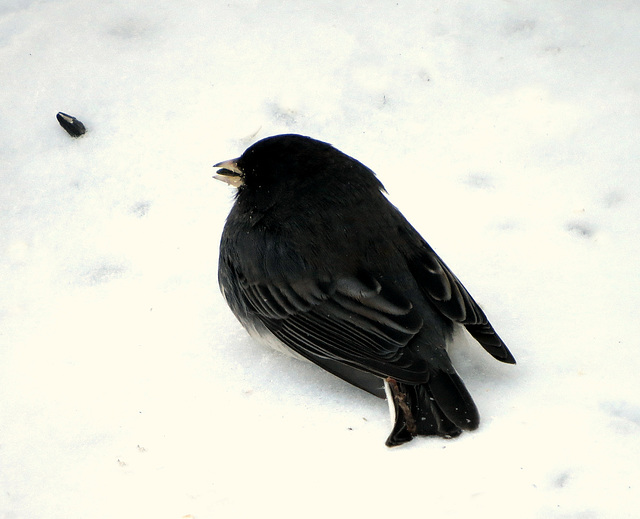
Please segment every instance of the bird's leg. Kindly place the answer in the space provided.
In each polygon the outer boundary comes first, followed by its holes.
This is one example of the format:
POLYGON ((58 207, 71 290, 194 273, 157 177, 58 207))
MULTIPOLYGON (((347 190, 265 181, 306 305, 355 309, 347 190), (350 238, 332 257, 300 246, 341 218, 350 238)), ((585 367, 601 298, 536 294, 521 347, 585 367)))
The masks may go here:
POLYGON ((402 389, 395 379, 388 377, 385 380, 389 389, 389 393, 388 398, 392 400, 395 413, 395 421, 393 429, 386 442, 389 447, 403 444, 411 440, 417 433, 417 428, 415 419, 411 410, 411 404, 408 393, 402 389))
POLYGON ((390 386, 395 404, 399 407, 403 414, 407 429, 412 435, 416 435, 417 432, 416 423, 407 400, 407 393, 400 389, 396 380, 390 377, 386 379, 390 386))

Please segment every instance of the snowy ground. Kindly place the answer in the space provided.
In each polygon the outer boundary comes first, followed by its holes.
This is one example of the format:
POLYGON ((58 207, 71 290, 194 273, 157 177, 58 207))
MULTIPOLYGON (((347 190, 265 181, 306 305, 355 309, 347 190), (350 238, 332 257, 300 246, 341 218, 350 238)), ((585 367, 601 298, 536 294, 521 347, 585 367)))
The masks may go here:
POLYGON ((636 1, 582 1, 394 2, 170 1, 3 0, 0 4, 0 216, 0 518, 5 519, 132 518, 351 517, 640 518, 640 278, 640 140, 640 8, 636 1), (216 281, 218 239, 231 202, 231 190, 213 179, 212 163, 238 155, 255 139, 283 132, 303 133, 329 142, 375 169, 391 197, 478 299, 518 360, 518 366, 499 365, 471 341, 454 354, 456 363, 480 409, 482 428, 455 440, 423 439, 390 451, 383 444, 390 429, 386 405, 313 367, 260 347, 249 339, 223 303, 216 281), (56 123, 58 110, 77 116, 89 131, 74 141, 56 123))

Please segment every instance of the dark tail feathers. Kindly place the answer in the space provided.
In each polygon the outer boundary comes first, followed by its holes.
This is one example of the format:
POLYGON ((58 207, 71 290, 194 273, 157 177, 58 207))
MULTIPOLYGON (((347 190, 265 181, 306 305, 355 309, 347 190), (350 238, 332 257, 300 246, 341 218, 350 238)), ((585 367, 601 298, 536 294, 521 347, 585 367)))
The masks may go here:
POLYGON ((386 379, 390 390, 395 412, 395 423, 393 429, 386 442, 389 447, 400 445, 409 441, 418 435, 436 435, 444 437, 456 437, 464 430, 472 430, 477 428, 479 424, 479 416, 478 411, 469 393, 458 375, 441 371, 432 375, 427 383, 412 385, 397 381, 391 378, 386 379))

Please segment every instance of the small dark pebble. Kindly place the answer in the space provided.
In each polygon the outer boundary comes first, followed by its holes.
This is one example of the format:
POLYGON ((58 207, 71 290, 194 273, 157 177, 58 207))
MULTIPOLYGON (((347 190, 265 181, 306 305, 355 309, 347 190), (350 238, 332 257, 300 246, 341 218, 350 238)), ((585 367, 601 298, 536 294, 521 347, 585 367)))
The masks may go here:
POLYGON ((67 133, 73 137, 78 137, 84 134, 86 131, 84 124, 80 121, 74 117, 69 115, 62 112, 59 112, 56 117, 61 126, 67 131, 67 133))

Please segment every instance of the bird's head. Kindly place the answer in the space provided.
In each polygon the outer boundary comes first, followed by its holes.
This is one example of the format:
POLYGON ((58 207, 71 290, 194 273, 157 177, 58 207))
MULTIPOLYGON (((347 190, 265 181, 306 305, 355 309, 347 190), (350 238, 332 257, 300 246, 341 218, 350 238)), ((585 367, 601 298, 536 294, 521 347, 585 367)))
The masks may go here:
POLYGON ((215 178, 241 189, 245 188, 252 189, 260 188, 275 189, 281 184, 295 184, 313 177, 317 178, 333 170, 332 163, 336 160, 336 156, 342 158, 342 154, 326 143, 304 136, 293 134, 270 136, 250 146, 239 158, 224 161, 214 165, 218 170, 215 178))

